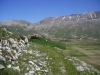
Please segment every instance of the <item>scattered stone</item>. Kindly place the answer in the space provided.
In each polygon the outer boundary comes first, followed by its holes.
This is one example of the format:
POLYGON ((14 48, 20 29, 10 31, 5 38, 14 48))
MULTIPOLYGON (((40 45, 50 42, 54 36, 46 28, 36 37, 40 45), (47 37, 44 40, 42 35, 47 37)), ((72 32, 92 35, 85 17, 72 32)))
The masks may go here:
POLYGON ((23 52, 27 53, 27 50, 23 50, 23 52))
POLYGON ((28 62, 33 65, 36 64, 31 61, 28 62))
POLYGON ((84 68, 82 66, 78 66, 75 68, 79 71, 84 71, 84 68))
POLYGON ((42 70, 42 72, 45 72, 46 73, 50 71, 46 70, 42 70))
POLYGON ((5 57, 1 56, 0 57, 0 61, 4 62, 5 64, 6 62, 6 61, 5 57))
POLYGON ((25 40, 25 45, 29 44, 28 43, 28 40, 26 36, 25 38, 24 42, 25 40))
POLYGON ((4 66, 0 64, 0 69, 4 69, 5 67, 4 66))
POLYGON ((32 49, 31 51, 30 49, 29 54, 33 54, 32 49))
POLYGON ((40 66, 39 68, 36 64, 35 66, 36 68, 34 69, 39 70, 40 70, 40 66))
POLYGON ((11 68, 11 64, 10 63, 7 67, 7 68, 11 68))
POLYGON ((14 65, 15 63, 15 61, 10 62, 14 65))
POLYGON ((27 67, 27 72, 29 69, 29 67, 27 67))
POLYGON ((11 45, 13 46, 12 47, 16 48, 17 46, 17 44, 15 43, 11 45))
POLYGON ((20 71, 20 70, 19 66, 15 67, 12 67, 13 69, 18 71, 19 73, 20 71))
POLYGON ((34 74, 34 71, 29 71, 29 75, 32 74, 34 74))
POLYGON ((14 53, 16 53, 16 50, 13 50, 14 53))

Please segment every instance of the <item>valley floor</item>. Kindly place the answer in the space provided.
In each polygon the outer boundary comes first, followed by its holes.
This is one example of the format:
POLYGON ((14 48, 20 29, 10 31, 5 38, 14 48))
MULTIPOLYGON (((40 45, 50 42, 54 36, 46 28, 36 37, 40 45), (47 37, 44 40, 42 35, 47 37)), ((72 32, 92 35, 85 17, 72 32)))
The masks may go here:
POLYGON ((68 47, 69 48, 65 51, 68 55, 77 57, 82 60, 86 62, 87 63, 92 65, 100 71, 100 63, 99 65, 100 61, 100 40, 94 40, 82 39, 84 40, 71 39, 70 42, 66 42, 66 43, 68 47))
MULTIPOLYGON (((56 47, 52 47, 45 45, 38 44, 33 42, 30 42, 31 46, 31 48, 35 49, 33 50, 39 50, 41 54, 42 53, 46 54, 47 58, 47 64, 48 72, 45 72, 45 75, 100 75, 100 63, 99 65, 100 61, 100 49, 98 45, 87 45, 89 46, 78 44, 72 44, 72 42, 69 43, 67 42, 66 50, 62 50, 62 49, 56 47), (95 49, 97 50, 92 50, 95 49), (99 49, 96 49, 97 48, 99 49)), ((43 73, 42 75, 44 75, 43 73)))

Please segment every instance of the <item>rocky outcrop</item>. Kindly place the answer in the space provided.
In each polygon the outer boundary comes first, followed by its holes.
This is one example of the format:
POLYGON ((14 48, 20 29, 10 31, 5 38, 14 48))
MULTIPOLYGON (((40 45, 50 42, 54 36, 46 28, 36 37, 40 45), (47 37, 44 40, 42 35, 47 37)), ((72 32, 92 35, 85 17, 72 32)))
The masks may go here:
POLYGON ((0 28, 1 29, 0 33, 3 34, 0 36, 0 64, 1 62, 2 64, 1 63, 0 65, 0 69, 6 68, 4 67, 16 69, 19 71, 18 69, 21 69, 18 67, 12 66, 16 63, 18 63, 18 60, 21 55, 22 57, 23 50, 27 48, 29 46, 28 41, 28 40, 25 36, 24 39, 19 38, 21 39, 13 38, 11 37, 13 33, 12 33, 8 31, 4 28, 0 28), (7 38, 3 36, 2 35, 6 35, 5 36, 9 35, 9 37, 7 38), (12 64, 7 64, 9 63, 10 63, 12 64), (5 63, 7 65, 5 66, 5 63), (3 64, 4 64, 4 65, 1 65, 3 64))
MULTIPOLYGON (((29 44, 28 44, 28 40, 25 36, 25 40, 19 39, 21 40, 19 40, 15 38, 1 39, 0 44, 0 63, 1 61, 4 65, 4 63, 9 63, 7 62, 12 63, 10 64, 8 64, 8 68, 11 68, 11 67, 13 65, 18 62, 14 62, 17 61, 18 61, 19 57, 22 56, 23 50, 26 49, 29 44), (25 44, 26 42, 27 44, 25 44)), ((17 68, 13 66, 14 67, 12 67, 13 69, 17 69, 20 67, 17 67, 17 68)), ((1 69, 5 67, 0 66, 3 67, 1 69)), ((19 71, 20 70, 18 70, 18 71, 19 71)))
MULTIPOLYGON (((0 38, 1 38, 0 41, 0 75, 4 74, 3 73, 3 71, 1 74, 1 70, 7 71, 6 75, 7 74, 8 74, 10 70, 13 70, 13 73, 11 74, 20 75, 29 75, 38 74, 38 75, 42 73, 46 73, 44 74, 48 73, 48 70, 46 61, 48 57, 47 58, 46 54, 40 53, 40 50, 39 52, 36 45, 34 45, 34 50, 33 50, 29 47, 28 38, 26 36, 22 36, 18 38, 13 38, 11 37, 12 33, 11 35, 10 33, 8 38, 4 37, 6 38, 3 37, 3 39, 1 35, 0 38), (17 73, 19 74, 14 74, 17 73)), ((0 29, 4 32, 4 31, 7 33, 5 33, 0 32, 4 35, 8 35, 7 34, 8 31, 6 29, 2 28, 0 29)))

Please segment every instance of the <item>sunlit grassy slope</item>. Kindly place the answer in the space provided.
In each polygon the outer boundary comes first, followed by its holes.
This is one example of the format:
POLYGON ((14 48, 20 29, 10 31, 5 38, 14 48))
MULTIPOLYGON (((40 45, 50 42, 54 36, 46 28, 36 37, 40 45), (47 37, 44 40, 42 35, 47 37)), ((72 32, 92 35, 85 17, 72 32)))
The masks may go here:
POLYGON ((61 49, 66 49, 66 45, 62 43, 58 42, 50 41, 52 40, 44 38, 41 38, 37 39, 31 39, 29 40, 35 43, 40 44, 44 46, 57 47, 61 49))
MULTIPOLYGON (((89 44, 87 47, 87 43, 85 46, 86 41, 80 41, 84 43, 84 45, 77 42, 77 41, 73 44, 72 40, 69 41, 69 44, 67 41, 65 44, 58 42, 50 41, 52 40, 44 38, 40 38, 38 39, 33 39, 29 40, 29 47, 28 47, 24 50, 23 51, 21 57, 16 61, 18 62, 12 65, 13 66, 19 66, 20 70, 20 72, 17 71, 12 69, 13 68, 7 68, 8 65, 11 64, 7 59, 6 63, 4 63, 0 62, 0 64, 4 65, 5 67, 5 69, 1 69, 0 71, 0 75, 30 75, 28 74, 27 74, 29 70, 32 71, 34 71, 34 75, 100 75, 98 70, 93 67, 90 65, 79 59, 82 59, 86 61, 89 61, 91 58, 91 61, 98 60, 98 62, 96 64, 98 65, 100 54, 99 46, 97 47, 93 44, 89 44), (29 61, 31 61, 35 64, 30 64, 29 61), (37 71, 36 69, 36 64, 38 67, 37 71), (93 49, 97 49, 95 52, 93 49), (94 56, 97 55, 97 57, 93 57, 94 54, 94 56), (67 42, 67 46, 66 44, 67 42), (92 49, 92 51, 90 50, 92 49), (92 53, 93 55, 91 55, 92 53), (42 66, 41 64, 42 62, 42 66)), ((18 37, 17 35, 13 34, 11 36, 7 37, 5 36, 9 35, 9 32, 5 32, 3 28, 2 30, 0 27, 0 37, 2 37, 2 39, 6 39, 10 37, 14 38, 18 37)), ((7 52, 2 50, 2 53, 4 54, 7 52)), ((99 44, 97 43, 96 43, 97 45, 99 44)))
POLYGON ((61 44, 57 44, 57 42, 54 42, 50 40, 44 38, 42 39, 36 39, 30 40, 30 46, 33 50, 37 50, 41 52, 41 53, 45 53, 48 57, 47 60, 48 58, 47 63, 47 67, 49 71, 49 73, 45 75, 50 75, 48 74, 53 75, 99 75, 97 72, 99 71, 95 71, 95 69, 87 64, 87 67, 89 67, 89 71, 85 66, 84 68, 84 64, 81 63, 86 63, 82 61, 76 58, 76 57, 85 56, 86 56, 86 55, 82 53, 75 49, 76 50, 70 50, 73 49, 72 46, 68 46, 68 47, 63 44, 59 43, 61 44), (81 70, 82 68, 79 68, 80 70, 78 70, 78 66, 79 67, 83 66, 81 67, 83 67, 84 70, 83 71, 81 70), (58 47, 61 45, 63 47, 58 47), (66 50, 67 48, 69 50, 66 50), (72 61, 69 60, 74 60, 72 61), (66 49, 64 48, 66 47, 66 49))

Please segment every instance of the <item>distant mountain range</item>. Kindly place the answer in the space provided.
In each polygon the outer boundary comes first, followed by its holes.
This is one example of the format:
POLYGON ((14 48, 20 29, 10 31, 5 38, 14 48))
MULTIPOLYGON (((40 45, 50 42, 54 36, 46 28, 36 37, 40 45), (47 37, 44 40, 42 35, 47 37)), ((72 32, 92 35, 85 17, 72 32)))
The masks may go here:
POLYGON ((95 11, 93 12, 88 12, 81 14, 73 14, 66 16, 65 16, 49 17, 42 20, 34 24, 28 22, 24 20, 11 20, 5 21, 0 23, 1 26, 5 27, 9 30, 19 34, 29 34, 34 32, 37 33, 47 36, 61 37, 64 38, 71 38, 75 37, 80 38, 100 38, 100 11, 95 11))

